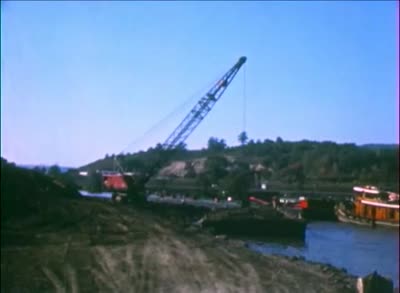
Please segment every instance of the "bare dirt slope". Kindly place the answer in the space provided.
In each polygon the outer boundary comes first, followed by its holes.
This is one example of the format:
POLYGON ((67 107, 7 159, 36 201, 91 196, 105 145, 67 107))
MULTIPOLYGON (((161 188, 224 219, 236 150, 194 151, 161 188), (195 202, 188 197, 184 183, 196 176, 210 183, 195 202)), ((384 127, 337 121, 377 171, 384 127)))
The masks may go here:
POLYGON ((67 220, 32 226, 22 229, 12 223, 2 226, 1 271, 1 292, 354 292, 355 279, 331 270, 322 270, 320 266, 278 257, 266 257, 250 252, 237 241, 223 240, 204 234, 197 234, 183 230, 172 221, 153 215, 149 212, 96 200, 67 200, 58 204, 68 207, 70 215, 80 215, 72 217, 74 221, 67 220))

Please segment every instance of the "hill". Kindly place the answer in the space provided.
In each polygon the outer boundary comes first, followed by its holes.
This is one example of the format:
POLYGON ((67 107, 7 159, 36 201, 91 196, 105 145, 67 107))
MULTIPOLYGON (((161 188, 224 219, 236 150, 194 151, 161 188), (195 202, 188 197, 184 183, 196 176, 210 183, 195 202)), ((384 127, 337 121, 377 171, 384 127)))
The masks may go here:
MULTIPOLYGON (((22 165, 17 165, 17 167, 20 167, 25 169, 34 170, 43 170, 46 172, 47 172, 55 165, 40 165, 20 164, 22 165)), ((59 169, 61 173, 65 173, 71 170, 75 169, 75 168, 63 166, 58 166, 59 169)))
POLYGON ((29 170, 15 166, 15 164, 8 163, 5 159, 1 158, 1 223, 2 235, 9 227, 25 227, 45 224, 53 224, 56 222, 68 217, 68 213, 66 206, 63 206, 64 201, 68 199, 75 199, 80 197, 79 193, 73 186, 61 181, 45 175, 33 170, 29 170))
POLYGON ((361 147, 366 148, 373 150, 391 149, 393 150, 394 149, 399 148, 399 145, 397 144, 363 144, 365 145, 361 145, 361 147))
POLYGON ((240 165, 260 175, 260 180, 276 182, 283 184, 311 185, 316 184, 374 184, 398 190, 399 166, 398 161, 399 145, 383 145, 379 144, 359 146, 352 144, 339 144, 327 141, 323 142, 307 141, 288 142, 279 138, 275 141, 269 140, 255 142, 251 140, 243 146, 229 147, 221 140, 210 138, 208 148, 194 151, 184 149, 176 150, 173 154, 163 151, 159 147, 151 148, 147 151, 139 153, 105 157, 80 168, 87 170, 112 170, 115 158, 126 171, 146 172, 159 158, 166 157, 165 162, 160 170, 159 175, 172 178, 185 178, 199 181, 204 173, 215 173, 213 169, 217 168, 224 169, 219 177, 209 179, 217 184, 225 173, 229 173, 240 165), (256 165, 259 170, 254 170, 256 165))

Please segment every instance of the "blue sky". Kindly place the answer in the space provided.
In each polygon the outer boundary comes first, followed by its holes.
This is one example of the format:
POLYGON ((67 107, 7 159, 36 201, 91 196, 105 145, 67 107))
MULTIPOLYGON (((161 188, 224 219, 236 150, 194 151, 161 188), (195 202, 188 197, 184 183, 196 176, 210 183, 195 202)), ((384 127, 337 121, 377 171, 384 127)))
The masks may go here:
POLYGON ((250 138, 263 140, 280 136, 285 140, 329 140, 338 142, 373 143, 398 143, 398 110, 396 2, 349 1, 315 2, 146 2, 61 2, 17 2, 1 2, 1 155, 11 161, 23 164, 54 164, 79 166, 110 154, 147 148, 164 141, 206 90, 208 85, 228 70, 240 56, 247 56, 247 62, 215 107, 189 138, 187 142, 189 148, 199 148, 205 146, 210 135, 223 138, 231 145, 237 144, 237 136, 243 129, 243 102, 246 95, 246 130, 250 138), (142 138, 142 134, 188 99, 189 103, 150 134, 142 138))

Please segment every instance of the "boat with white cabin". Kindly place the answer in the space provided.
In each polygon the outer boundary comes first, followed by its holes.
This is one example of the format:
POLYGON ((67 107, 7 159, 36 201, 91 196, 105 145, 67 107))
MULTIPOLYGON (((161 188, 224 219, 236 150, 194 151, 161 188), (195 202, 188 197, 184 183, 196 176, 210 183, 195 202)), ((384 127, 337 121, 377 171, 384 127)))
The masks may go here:
POLYGON ((399 194, 394 192, 386 191, 381 190, 374 186, 353 186, 354 195, 351 202, 342 202, 335 206, 335 212, 339 221, 369 226, 382 226, 398 228, 400 227, 399 207, 399 194))

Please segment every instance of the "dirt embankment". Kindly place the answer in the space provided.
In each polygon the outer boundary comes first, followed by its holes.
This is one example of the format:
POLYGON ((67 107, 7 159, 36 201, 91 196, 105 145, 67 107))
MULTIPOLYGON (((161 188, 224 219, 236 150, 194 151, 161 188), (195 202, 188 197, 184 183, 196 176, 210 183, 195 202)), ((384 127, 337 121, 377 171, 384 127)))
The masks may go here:
POLYGON ((26 188, 21 190, 11 184, 13 178, 8 176, 9 180, 8 193, 5 197, 2 184, 1 261, 1 292, 8 292, 355 292, 355 279, 342 273, 323 266, 308 264, 300 260, 294 261, 286 258, 270 256, 261 256, 246 249, 240 241, 217 239, 210 235, 186 229, 183 223, 191 222, 191 217, 184 218, 181 214, 160 208, 138 209, 93 199, 73 199, 73 193, 66 193, 64 197, 49 194, 55 183, 44 180, 40 186, 31 186, 31 198, 26 196, 21 198, 22 192, 28 192, 26 188), (2 213, 9 207, 14 207, 14 213, 2 213), (10 191, 16 193, 17 200, 10 191))
POLYGON ((90 201, 69 201, 71 213, 79 211, 81 218, 75 222, 66 222, 60 227, 49 225, 24 232, 20 231, 20 237, 15 237, 11 229, 2 229, 4 241, 1 250, 1 289, 5 292, 27 291, 34 292, 201 292, 354 292, 355 280, 342 274, 319 266, 277 257, 260 256, 245 249, 240 241, 220 240, 208 235, 179 231, 174 224, 154 215, 128 207, 114 206, 108 202, 90 201))
POLYGON ((67 184, 40 173, 32 170, 28 170, 16 167, 8 163, 1 157, 1 226, 11 221, 13 222, 18 221, 41 220, 44 222, 50 222, 58 218, 62 212, 59 208, 55 209, 58 205, 58 201, 68 199, 80 198, 77 190, 67 184), (48 211, 53 209, 53 213, 48 211))

